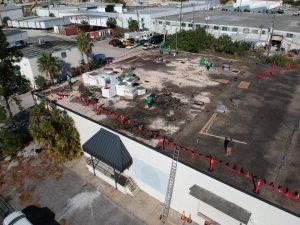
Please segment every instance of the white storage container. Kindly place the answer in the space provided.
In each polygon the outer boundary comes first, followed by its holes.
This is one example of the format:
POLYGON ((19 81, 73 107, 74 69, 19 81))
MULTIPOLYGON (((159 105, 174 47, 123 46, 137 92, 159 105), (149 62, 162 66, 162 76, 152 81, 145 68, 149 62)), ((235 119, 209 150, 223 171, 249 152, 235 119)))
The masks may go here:
POLYGON ((104 87, 101 88, 102 94, 103 97, 110 98, 114 97, 116 94, 116 87, 117 86, 113 85, 106 88, 104 87))
POLYGON ((146 89, 142 87, 139 87, 137 90, 137 94, 139 95, 143 95, 146 94, 146 89))

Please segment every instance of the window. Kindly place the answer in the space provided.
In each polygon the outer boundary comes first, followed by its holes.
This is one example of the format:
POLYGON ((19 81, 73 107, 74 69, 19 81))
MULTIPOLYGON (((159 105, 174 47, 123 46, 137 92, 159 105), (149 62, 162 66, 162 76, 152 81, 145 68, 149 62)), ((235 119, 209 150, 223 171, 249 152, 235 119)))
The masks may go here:
POLYGON ((214 30, 218 30, 220 28, 218 26, 214 26, 213 28, 214 30))
POLYGON ((159 21, 159 24, 162 24, 162 21, 159 21))
POLYGON ((132 19, 132 17, 129 17, 129 21, 133 20, 132 19))
POLYGON ((170 22, 166 22, 166 25, 170 25, 170 22))
POLYGON ((243 31, 244 34, 248 34, 249 33, 249 29, 248 28, 244 28, 243 31))
POLYGON ((61 52, 61 56, 62 58, 66 58, 67 56, 66 52, 61 52))
POLYGON ((262 30, 261 33, 262 34, 264 35, 266 32, 265 30, 262 30))
POLYGON ((198 30, 200 28, 200 24, 197 24, 195 25, 198 30))
POLYGON ((188 24, 188 27, 193 27, 193 24, 189 23, 191 24, 188 24))
POLYGON ((144 18, 141 18, 141 22, 144 22, 144 18))
POLYGON ((228 27, 222 27, 222 31, 228 31, 228 27))
POLYGON ((208 25, 204 25, 204 29, 209 29, 209 26, 208 25))
POLYGON ((258 34, 258 30, 252 30, 251 33, 254 34, 258 34))
POLYGON ((293 34, 289 33, 287 33, 286 36, 288 38, 293 38, 293 34))
POLYGON ((182 23, 181 26, 184 27, 186 26, 186 23, 182 23))
POLYGON ((238 28, 232 28, 232 32, 238 32, 238 28))

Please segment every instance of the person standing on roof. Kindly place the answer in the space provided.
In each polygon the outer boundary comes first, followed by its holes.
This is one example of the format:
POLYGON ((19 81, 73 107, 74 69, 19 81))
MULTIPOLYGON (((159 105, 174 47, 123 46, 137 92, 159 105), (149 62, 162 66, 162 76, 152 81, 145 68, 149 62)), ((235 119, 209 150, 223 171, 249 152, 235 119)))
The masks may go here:
POLYGON ((226 155, 227 153, 227 149, 229 141, 227 137, 225 137, 224 144, 224 148, 226 155))
POLYGON ((180 54, 179 53, 179 48, 177 46, 176 51, 176 55, 180 54))
POLYGON ((227 146, 227 154, 225 155, 230 156, 232 152, 232 149, 234 145, 233 138, 232 140, 231 136, 227 146))
POLYGON ((172 51, 170 47, 170 45, 166 50, 169 56, 171 56, 172 51))

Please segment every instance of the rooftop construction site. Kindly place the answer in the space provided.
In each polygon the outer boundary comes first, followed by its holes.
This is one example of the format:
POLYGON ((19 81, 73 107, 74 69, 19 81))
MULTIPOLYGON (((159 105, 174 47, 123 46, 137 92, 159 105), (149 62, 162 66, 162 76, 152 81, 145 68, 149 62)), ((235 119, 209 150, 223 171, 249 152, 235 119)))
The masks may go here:
POLYGON ((300 152, 295 150, 300 147, 299 137, 294 132, 299 128, 300 118, 300 89, 297 85, 300 81, 300 75, 292 69, 280 68, 274 65, 224 59, 191 53, 165 54, 161 57, 157 50, 152 50, 117 63, 72 78, 70 87, 67 83, 58 84, 48 89, 37 92, 40 97, 46 97, 56 102, 58 106, 62 106, 132 138, 151 147, 161 153, 172 157, 172 149, 176 148, 180 149, 179 161, 193 168, 254 196, 267 201, 296 215, 300 212, 299 198, 300 177, 298 173, 299 166, 300 152), (224 148, 224 137, 233 138, 232 153, 227 157, 224 148))

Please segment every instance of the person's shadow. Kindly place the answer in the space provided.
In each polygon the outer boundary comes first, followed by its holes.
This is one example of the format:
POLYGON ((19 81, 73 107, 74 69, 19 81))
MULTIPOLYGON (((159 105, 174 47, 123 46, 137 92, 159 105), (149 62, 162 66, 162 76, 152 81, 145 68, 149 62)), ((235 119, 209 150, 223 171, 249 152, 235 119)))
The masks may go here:
POLYGON ((55 213, 48 208, 46 207, 42 207, 42 208, 32 205, 30 205, 25 208, 22 211, 26 216, 29 221, 34 225, 60 225, 55 219, 55 213))

